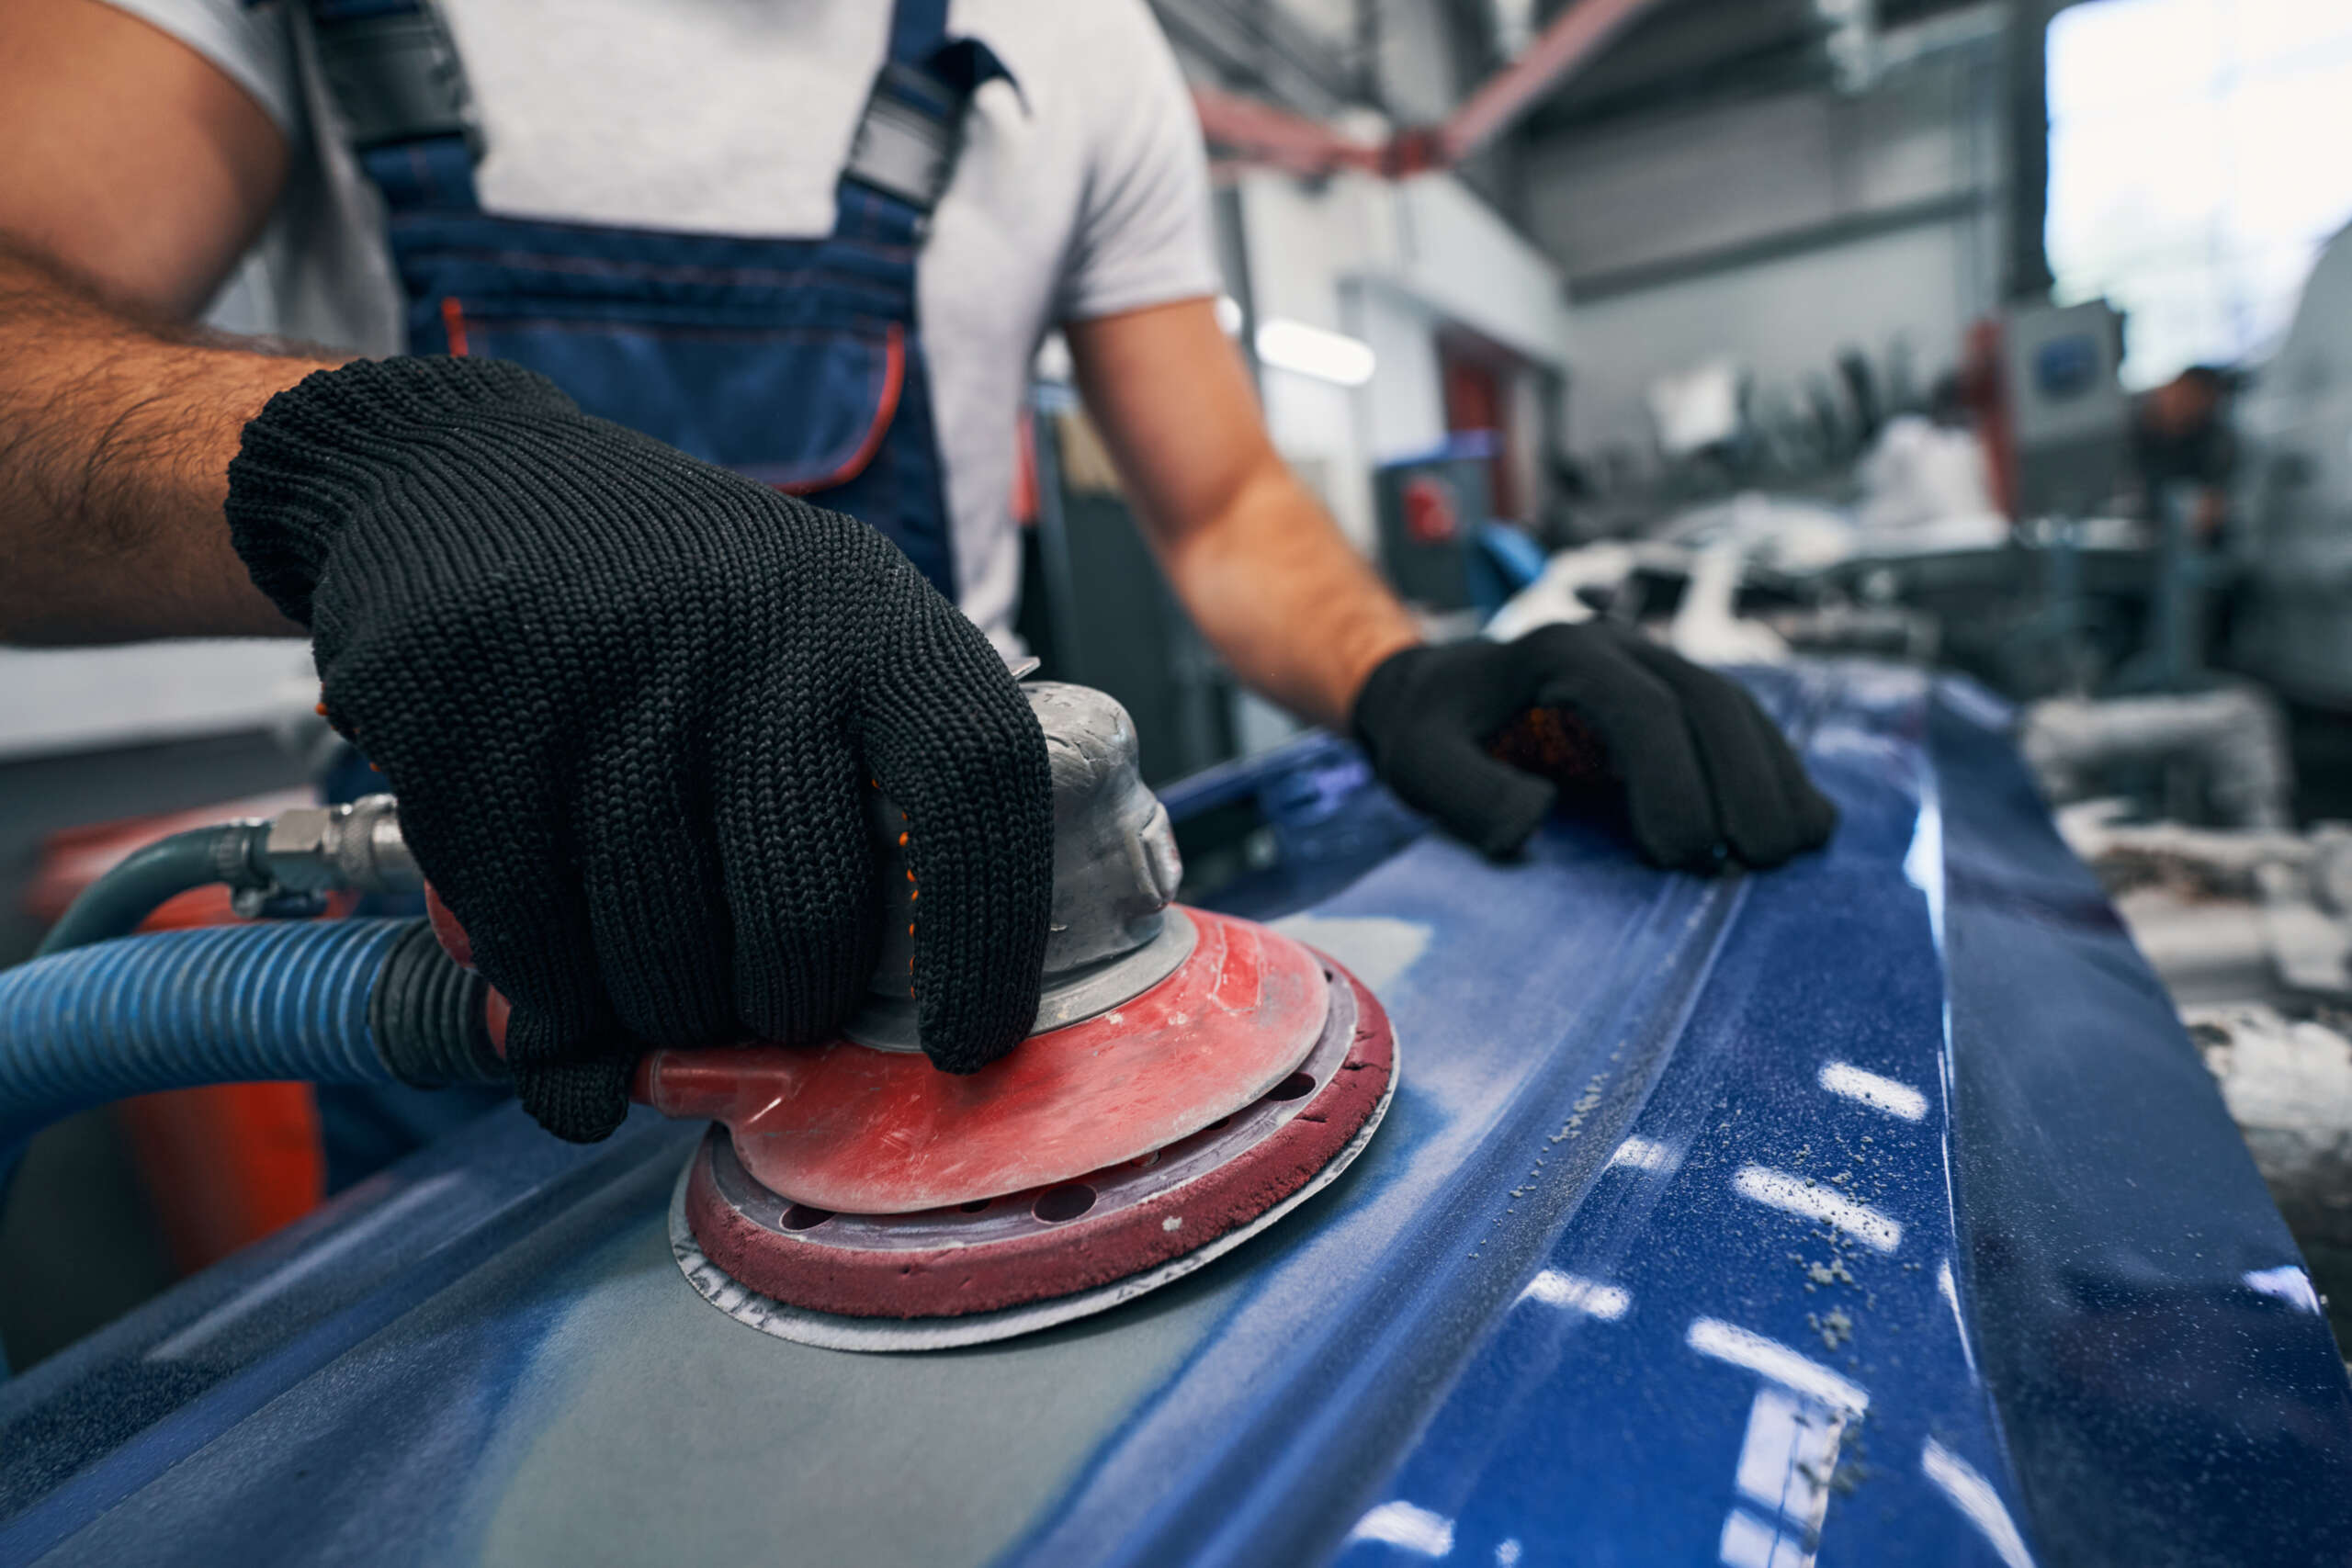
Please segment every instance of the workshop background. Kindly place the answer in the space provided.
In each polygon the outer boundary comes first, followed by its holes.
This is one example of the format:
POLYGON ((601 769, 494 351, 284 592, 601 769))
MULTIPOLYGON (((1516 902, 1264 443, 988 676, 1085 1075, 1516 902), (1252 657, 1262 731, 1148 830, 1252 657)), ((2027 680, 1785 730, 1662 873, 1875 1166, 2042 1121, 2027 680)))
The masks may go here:
MULTIPOLYGON (((2310 0, 1162 0, 1155 6, 1193 85, 1212 163, 1227 327, 1250 362, 1281 451, 1441 636, 1609 615, 1715 663, 1855 655, 1962 672, 2017 708, 2018 734, 2070 842, 2097 870, 2188 1022, 2324 1292, 2352 1314, 2352 162, 2315 152, 2352 145, 2352 8, 2310 0)), ((309 796, 323 738, 307 649, 288 640, 0 653, 0 963, 25 957, 77 887, 176 812, 260 814, 309 796)), ((20 1369, 321 1200, 327 1185, 307 1089, 260 1086, 178 1092, 85 1114, 40 1138, 0 1215, 0 1335, 20 1369)), ((1038 355, 1017 507, 1028 527, 1023 634, 1052 676, 1108 690, 1131 710, 1155 785, 1283 741, 1292 721, 1235 686, 1159 581, 1051 339, 1038 355)), ((1272 852, 1260 822, 1186 845, 1195 881, 1237 874, 1272 852)), ((255 310, 241 278, 210 314, 233 329, 255 310)))

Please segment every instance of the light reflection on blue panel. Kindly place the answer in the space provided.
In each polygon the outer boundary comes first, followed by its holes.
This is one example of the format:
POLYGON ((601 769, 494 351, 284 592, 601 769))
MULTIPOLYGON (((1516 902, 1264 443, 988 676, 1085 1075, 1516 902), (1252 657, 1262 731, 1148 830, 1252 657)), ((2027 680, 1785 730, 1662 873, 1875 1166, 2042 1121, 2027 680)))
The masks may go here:
POLYGON ((1623 1316, 1630 1306, 1630 1296, 1623 1289, 1546 1268, 1538 1273, 1522 1291, 1519 1301, 1534 1303, 1578 1313, 1604 1321, 1613 1321, 1623 1316))
POLYGON ((1685 1338, 1690 1349, 1757 1373, 1784 1388, 1804 1395, 1831 1409, 1860 1416, 1869 1407, 1869 1393, 1854 1382, 1789 1347, 1753 1331, 1716 1319, 1702 1317, 1692 1321, 1685 1338))
POLYGON ((1905 1229, 1900 1222, 1815 1179, 1757 1165, 1747 1165, 1735 1174, 1733 1188, 1742 1196, 1770 1208, 1826 1224, 1885 1254, 1898 1249, 1905 1229))
POLYGON ((1810 1568, 1815 1557, 1802 1543, 1742 1509, 1736 1508, 1726 1517, 1718 1551, 1724 1568, 1810 1568))
POLYGON ((1915 1123, 1925 1118, 1928 1100, 1918 1089, 1894 1079, 1838 1061, 1824 1062, 1817 1078, 1821 1089, 1915 1123))
POLYGON ((1612 1167, 1623 1167, 1652 1172, 1668 1169, 1675 1160, 1672 1152, 1664 1145, 1655 1140, 1638 1136, 1627 1136, 1612 1153, 1609 1164, 1612 1167))
POLYGON ((2294 1265, 2280 1266, 2250 1271, 2243 1275, 2244 1282, 2256 1292, 2279 1300, 2298 1309, 2317 1315, 2324 1312, 2323 1304, 2306 1270, 2294 1265))
POLYGON ((1923 1447, 1920 1468, 1928 1480, 1943 1492, 1987 1540, 2007 1568, 2035 1568, 2034 1562, 2018 1529, 1991 1483, 1973 1467, 1930 1437, 1923 1447))
POLYGON ((1366 1513, 1348 1534, 1348 1543, 1374 1542, 1394 1546, 1432 1559, 1446 1557, 1453 1547, 1453 1528, 1451 1520, 1404 1500, 1382 1503, 1366 1513))
POLYGON ((1911 841, 1902 863, 1905 878, 1925 895, 1935 951, 1939 958, 1945 953, 1945 919, 1946 887, 1943 826, 1938 785, 1932 769, 1923 756, 1918 762, 1920 802, 1911 841))

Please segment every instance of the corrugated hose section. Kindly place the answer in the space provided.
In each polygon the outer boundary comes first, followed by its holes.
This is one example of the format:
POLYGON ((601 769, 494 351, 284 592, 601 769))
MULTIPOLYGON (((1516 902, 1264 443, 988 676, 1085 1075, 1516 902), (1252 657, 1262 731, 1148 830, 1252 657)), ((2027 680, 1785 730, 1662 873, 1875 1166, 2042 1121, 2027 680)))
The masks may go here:
POLYGON ((0 1167, 16 1143, 51 1121, 88 1105, 158 1089, 224 1082, 295 1079, 350 1084, 394 1082, 370 1036, 370 998, 388 953, 411 922, 395 919, 206 928, 137 936, 81 947, 0 972, 0 1167))

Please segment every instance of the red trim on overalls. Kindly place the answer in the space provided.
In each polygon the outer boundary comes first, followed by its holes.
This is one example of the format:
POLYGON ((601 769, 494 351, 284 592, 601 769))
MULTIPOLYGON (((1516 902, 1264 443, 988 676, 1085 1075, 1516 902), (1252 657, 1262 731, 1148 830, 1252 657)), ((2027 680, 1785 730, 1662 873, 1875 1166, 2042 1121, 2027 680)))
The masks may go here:
POLYGON ((815 479, 775 486, 783 493, 803 495, 847 482, 860 473, 877 454, 895 414, 904 381, 905 349, 902 326, 895 322, 888 325, 884 381, 874 419, 859 446, 842 465, 828 474, 815 479))

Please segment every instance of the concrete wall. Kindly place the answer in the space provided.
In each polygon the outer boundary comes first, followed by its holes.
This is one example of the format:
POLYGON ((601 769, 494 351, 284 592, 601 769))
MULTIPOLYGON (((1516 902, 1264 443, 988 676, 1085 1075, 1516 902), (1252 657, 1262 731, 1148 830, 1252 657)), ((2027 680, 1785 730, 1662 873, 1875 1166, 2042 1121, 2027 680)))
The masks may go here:
POLYGON ((1443 319, 1424 301, 1391 285, 1360 281, 1346 289, 1342 313, 1351 333, 1372 345, 1378 362, 1377 373, 1363 389, 1363 433, 1368 461, 1376 464, 1433 447, 1443 439, 1447 429, 1438 336, 1443 319))
POLYGON ((1563 262, 1574 280, 1669 260, 1984 186, 1999 175, 1990 145, 1997 130, 1989 51, 1951 52, 1885 77, 1869 93, 1853 97, 1827 91, 1753 100, 1546 142, 1527 153, 1527 221, 1536 239, 1563 262))
POLYGON ((1887 73, 1865 94, 1806 93, 1743 102, 1549 141, 1527 154, 1527 223, 1567 274, 1577 331, 1566 415, 1571 446, 1587 455, 1615 444, 1647 451, 1652 439, 1642 397, 1654 378, 1723 356, 1747 367, 1763 389, 1827 371, 1840 347, 1860 347, 1881 367, 1900 341, 1923 384, 1956 361, 1963 326, 1997 302, 2001 177, 1997 11, 1977 18, 1977 28, 1887 73))
POLYGON ((1390 186, 1394 217, 1388 231, 1390 250, 1369 260, 1369 266, 1386 269, 1400 285, 1444 315, 1539 365, 1558 366, 1571 352, 1571 320, 1557 258, 1528 241, 1457 178, 1433 174, 1390 186))
POLYGON ((1261 378, 1267 420, 1277 447, 1317 488, 1348 536, 1368 549, 1375 531, 1369 474, 1379 461, 1427 449, 1445 434, 1436 334, 1449 323, 1466 326, 1542 367, 1558 368, 1568 360, 1569 321, 1559 273, 1551 261, 1450 175, 1428 175, 1400 184, 1347 175, 1314 186, 1277 174, 1246 175, 1237 189, 1250 292, 1259 321, 1283 316, 1361 338, 1373 346, 1378 366, 1371 384, 1352 390, 1269 367, 1261 378))
POLYGON ((1894 344, 1906 344, 1923 384, 1954 364, 1965 324, 1994 303, 1971 266, 1972 239, 1958 223, 1918 227, 1657 289, 1630 293, 1577 309, 1577 351, 1569 380, 1566 435, 1571 451, 1589 456, 1612 446, 1647 452, 1654 437, 1644 395, 1656 378, 1728 355, 1751 373, 1760 392, 1797 392, 1808 377, 1828 374, 1836 353, 1849 346, 1861 349, 1882 369, 1894 344))
POLYGON ((1390 0, 1381 7, 1377 44, 1380 89, 1387 111, 1401 123, 1427 123, 1442 119, 1454 107, 1465 85, 1455 56, 1456 43, 1437 6, 1426 0, 1390 0))

